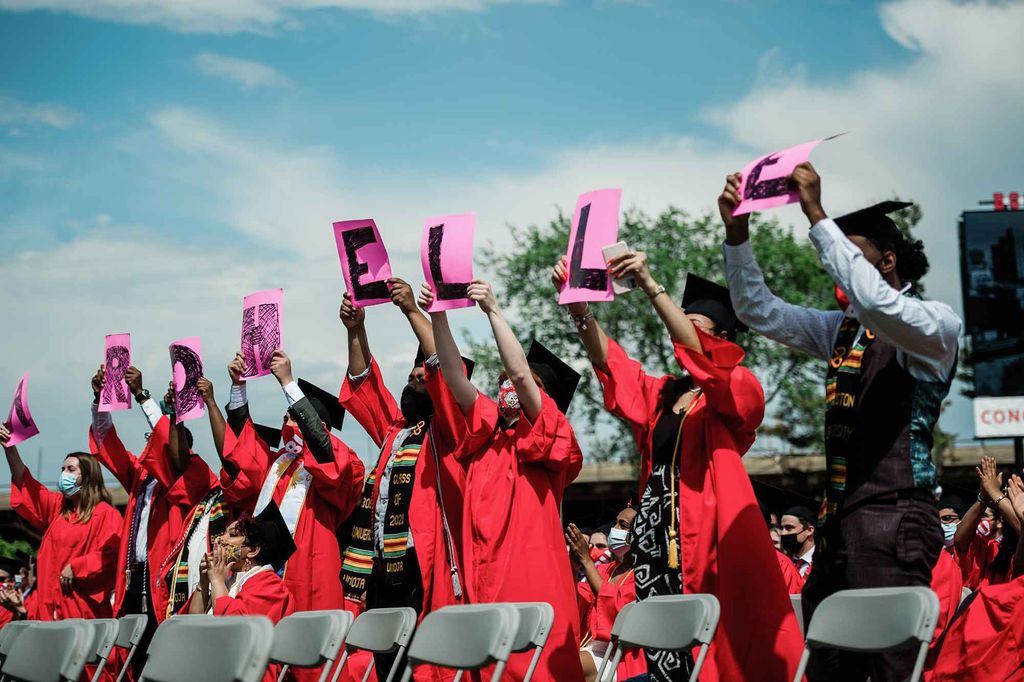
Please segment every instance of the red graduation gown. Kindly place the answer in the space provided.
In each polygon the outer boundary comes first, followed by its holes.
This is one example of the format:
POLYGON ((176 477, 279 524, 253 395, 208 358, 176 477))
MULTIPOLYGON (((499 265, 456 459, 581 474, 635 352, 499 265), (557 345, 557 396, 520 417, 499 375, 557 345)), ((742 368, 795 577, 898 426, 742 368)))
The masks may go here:
POLYGON ((963 577, 964 585, 974 590, 988 584, 999 584, 1006 581, 1006 575, 993 573, 990 569, 990 565, 998 553, 1000 546, 1000 542, 976 534, 972 539, 966 552, 956 555, 963 577))
MULTIPOLYGON (((679 539, 684 593, 713 593, 721 602, 721 616, 717 632, 701 675, 702 680, 776 681, 793 678, 804 645, 772 544, 741 458, 753 442, 764 413, 764 392, 753 374, 739 364, 745 355, 738 345, 698 331, 705 356, 676 343, 675 358, 702 389, 704 398, 693 408, 685 423, 679 465, 679 539)), ((640 487, 641 496, 651 471, 652 434, 662 411, 661 392, 671 376, 654 377, 645 373, 639 363, 629 358, 620 346, 609 339, 607 370, 594 367, 603 387, 606 409, 631 424, 641 456, 640 487)))
POLYGON ((936 563, 932 570, 931 588, 938 597, 940 605, 939 617, 937 623, 933 640, 929 648, 929 659, 933 658, 937 653, 938 639, 949 623, 960 604, 963 586, 963 581, 960 569, 951 553, 944 550, 940 552, 936 563))
MULTIPOLYGON (((322 465, 306 450, 302 462, 311 479, 293 536, 298 550, 285 565, 284 584, 293 596, 296 611, 303 611, 345 608, 340 578, 341 560, 337 531, 359 501, 365 468, 354 452, 339 439, 331 435, 335 459, 322 465)), ((225 497, 231 505, 251 507, 277 457, 258 436, 251 420, 247 420, 237 438, 230 428, 226 430, 224 447, 225 457, 241 469, 235 481, 224 489, 225 497)))
POLYGON ((37 582, 29 613, 30 618, 47 621, 71 618, 111 618, 110 596, 113 589, 117 546, 122 520, 117 510, 106 502, 98 502, 88 523, 76 523, 79 514, 73 511, 67 519, 62 514, 63 496, 47 489, 26 470, 20 486, 12 483, 11 504, 16 513, 43 535, 37 558, 37 582), (75 576, 70 594, 63 594, 59 577, 64 567, 70 564, 75 576))
MULTIPOLYGON (((597 569, 605 580, 596 598, 587 580, 582 581, 577 585, 580 601, 589 605, 588 623, 582 627, 589 630, 591 639, 607 642, 611 642, 611 630, 615 620, 623 607, 636 601, 636 594, 634 573, 631 569, 614 583, 609 578, 619 562, 615 561, 606 564, 598 565, 597 569)), ((620 663, 616 670, 617 679, 623 681, 647 672, 647 665, 642 649, 626 649, 620 663)))
MULTIPOLYGON (((468 467, 463 514, 464 569, 471 603, 541 601, 552 604, 556 616, 550 635, 533 677, 534 681, 575 682, 583 679, 578 650, 579 628, 576 596, 560 518, 560 507, 565 488, 576 478, 582 466, 582 453, 569 424, 548 395, 542 393, 542 410, 533 424, 523 415, 511 429, 500 426, 497 405, 490 399, 480 394, 465 419, 466 433, 454 455, 468 467)), ((522 680, 533 653, 513 654, 506 669, 508 679, 522 680)))
POLYGON ((776 556, 782 576, 786 586, 787 592, 792 595, 801 593, 806 580, 801 575, 791 559, 783 552, 776 550, 776 556))
POLYGON ((931 682, 1024 682, 1024 585, 1024 575, 1006 583, 983 586, 965 612, 950 626, 930 678, 931 682))
MULTIPOLYGON (((421 617, 436 609, 461 602, 455 597, 450 572, 437 489, 438 469, 435 465, 429 434, 424 441, 415 468, 413 495, 409 502, 408 521, 417 561, 421 571, 424 599, 421 617)), ((364 429, 381 451, 376 467, 376 482, 373 493, 373 505, 377 503, 379 488, 395 437, 407 425, 400 409, 385 385, 377 363, 372 359, 368 375, 354 386, 346 376, 338 401, 364 429)), ((441 467, 441 485, 450 528, 455 542, 459 544, 461 529, 462 492, 465 482, 465 473, 461 466, 448 455, 456 447, 450 427, 446 426, 447 420, 441 419, 432 422, 432 431, 441 467)), ((427 381, 439 382, 440 378, 434 373, 427 381)))
POLYGON ((147 535, 148 585, 158 624, 166 618, 166 610, 167 588, 158 575, 159 567, 180 537, 186 516, 208 492, 212 481, 208 465, 198 456, 192 457, 185 473, 170 486, 160 484, 160 478, 171 480, 166 450, 168 443, 170 423, 166 415, 160 418, 140 456, 136 458, 124 447, 113 425, 99 444, 93 430, 89 430, 90 451, 112 473, 129 495, 121 530, 117 558, 115 595, 113 612, 116 618, 122 616, 126 589, 126 571, 129 554, 134 557, 134 548, 129 547, 132 521, 136 504, 139 500, 140 485, 151 472, 162 471, 151 501, 147 535))

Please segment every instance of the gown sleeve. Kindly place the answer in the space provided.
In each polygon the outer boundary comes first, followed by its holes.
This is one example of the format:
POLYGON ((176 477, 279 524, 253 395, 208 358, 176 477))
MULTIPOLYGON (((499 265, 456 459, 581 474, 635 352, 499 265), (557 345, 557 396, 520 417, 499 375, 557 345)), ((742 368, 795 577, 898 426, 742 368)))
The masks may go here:
POLYGON ((292 610, 292 596, 280 578, 268 570, 253 576, 246 581, 236 597, 224 596, 217 598, 213 605, 213 615, 218 616, 243 616, 260 615, 267 616, 275 623, 292 610))
POLYGON ((130 493, 134 489, 139 478, 140 468, 134 456, 126 449, 115 428, 111 426, 101 441, 96 438, 92 428, 90 428, 89 435, 90 450, 104 467, 112 473, 124 489, 130 493))
POLYGON ((360 499, 365 475, 365 467, 354 451, 340 439, 330 433, 330 438, 333 451, 333 459, 325 464, 308 457, 304 459, 303 464, 312 478, 312 486, 326 503, 340 511, 339 521, 346 519, 353 510, 360 499))
POLYGON ((608 353, 607 366, 603 368, 594 366, 595 373, 602 385, 605 406, 612 414, 629 423, 633 430, 637 444, 648 443, 651 417, 657 410, 663 388, 670 377, 655 377, 645 372, 639 362, 630 358, 622 347, 613 340, 608 339, 608 353))
POLYGON ((583 455, 571 427, 554 402, 545 392, 541 390, 542 406, 536 420, 532 423, 523 415, 516 424, 516 453, 521 462, 533 464, 542 464, 550 471, 565 474, 565 485, 575 479, 582 467, 583 455))
POLYGON ((220 481, 225 500, 230 506, 241 508, 253 508, 272 462, 269 448, 258 435, 251 420, 247 418, 236 435, 233 429, 225 429, 224 452, 224 459, 238 467, 238 474, 232 479, 223 468, 220 474, 220 481))
POLYGON ((20 486, 12 481, 10 502, 13 510, 23 519, 41 533, 45 531, 56 516, 60 513, 63 496, 48 489, 31 475, 30 471, 26 467, 20 486))
POLYGON ((465 438, 467 425, 465 418, 444 378, 435 354, 425 361, 425 384, 434 409, 431 425, 432 436, 440 454, 455 452, 457 444, 465 438))
POLYGON ((740 454, 744 453, 753 444, 756 430, 764 416, 765 406, 763 389, 753 373, 739 365, 745 354, 737 344, 697 331, 704 353, 697 352, 679 343, 674 344, 676 357, 681 366, 690 373, 695 383, 702 389, 709 407, 733 432, 740 454))
POLYGON ((89 551, 73 558, 68 562, 72 569, 76 581, 87 583, 95 581, 108 581, 111 573, 115 570, 122 526, 122 518, 115 508, 102 504, 95 508, 90 523, 89 551))
POLYGON ((364 429, 379 449, 382 445, 392 424, 401 417, 401 412, 394 398, 385 386, 382 375, 375 359, 371 358, 368 374, 363 378, 354 381, 347 375, 339 395, 339 403, 364 429))

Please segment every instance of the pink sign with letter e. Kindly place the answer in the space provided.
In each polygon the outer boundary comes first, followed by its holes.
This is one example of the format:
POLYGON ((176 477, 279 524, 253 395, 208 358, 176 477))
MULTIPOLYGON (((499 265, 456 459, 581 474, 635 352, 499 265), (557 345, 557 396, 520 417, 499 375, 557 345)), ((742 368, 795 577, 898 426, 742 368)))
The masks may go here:
POLYGON ((473 278, 473 242, 476 213, 467 213, 427 219, 425 223, 421 243, 421 258, 424 275, 435 295, 428 312, 434 312, 473 306, 474 302, 466 296, 468 287, 473 278))
POLYGON ((567 279, 562 288, 559 297, 559 305, 587 301, 610 301, 614 299, 612 283, 602 251, 603 247, 615 243, 618 238, 618 221, 622 189, 604 189, 581 194, 578 199, 569 236, 567 279))
POLYGON ((203 366, 201 354, 201 342, 199 337, 190 337, 173 342, 169 347, 175 393, 176 423, 201 417, 205 414, 205 404, 197 386, 198 380, 203 377, 203 366))
POLYGON ((14 446, 39 433, 39 429, 30 413, 27 396, 27 385, 30 373, 25 373, 19 382, 16 389, 9 414, 6 422, 12 434, 5 445, 14 446))
POLYGON ((97 410, 101 412, 108 412, 127 409, 131 408, 132 397, 125 379, 125 374, 131 363, 131 351, 130 334, 119 334, 107 335, 105 339, 104 379, 97 410))
POLYGON ((812 150, 822 142, 839 137, 841 134, 806 143, 761 157, 749 163, 741 172, 741 201, 733 211, 734 216, 765 210, 799 201, 798 193, 789 189, 787 179, 796 166, 807 161, 812 150))
POLYGON ((356 308, 390 302, 390 293, 386 282, 392 275, 388 254, 373 219, 339 221, 333 224, 338 251, 346 287, 356 308))
POLYGON ((283 331, 282 317, 283 311, 283 289, 279 288, 250 294, 243 299, 241 338, 241 352, 244 358, 246 370, 241 378, 248 379, 260 377, 270 373, 270 361, 275 350, 281 348, 283 331))

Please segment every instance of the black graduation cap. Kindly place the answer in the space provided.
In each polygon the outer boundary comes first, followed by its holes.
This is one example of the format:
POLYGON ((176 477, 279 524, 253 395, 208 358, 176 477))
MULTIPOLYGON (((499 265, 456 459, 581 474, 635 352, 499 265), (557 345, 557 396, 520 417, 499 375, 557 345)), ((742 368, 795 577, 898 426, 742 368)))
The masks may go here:
POLYGON ((566 413, 582 376, 538 341, 533 340, 526 358, 531 368, 541 379, 544 384, 544 390, 555 402, 559 410, 564 414, 566 413))
POLYGON ((961 517, 966 513, 967 507, 963 500, 959 497, 955 495, 945 495, 935 505, 937 510, 948 509, 946 508, 952 509, 961 517))
POLYGON ((339 401, 337 396, 330 393, 299 377, 297 381, 299 387, 315 408, 321 420, 332 428, 340 431, 344 422, 345 412, 339 401))
POLYGON ((835 219, 836 224, 846 236, 859 235, 871 240, 878 240, 892 243, 902 241, 904 237, 894 221, 888 215, 892 213, 910 207, 913 203, 893 200, 888 200, 847 214, 835 219))
POLYGON ((263 511, 252 518, 259 524, 259 529, 263 537, 260 553, 256 560, 264 564, 270 564, 276 570, 280 570, 297 549, 296 545, 277 504, 271 500, 263 511))
POLYGON ((737 319, 731 300, 728 289, 723 286, 698 276, 692 273, 687 273, 681 305, 686 313, 703 315, 711 319, 717 329, 726 330, 730 339, 735 338, 736 334, 748 331, 748 327, 737 319))
POLYGON ((751 482, 755 495, 762 507, 776 514, 780 520, 785 510, 798 506, 803 506, 813 510, 819 510, 820 502, 814 498, 795 492, 790 489, 783 489, 756 479, 751 478, 751 482))
POLYGON ((258 435, 269 448, 276 448, 280 445, 281 437, 281 429, 259 424, 254 424, 254 427, 258 435))
POLYGON ((11 580, 25 564, 17 559, 16 558, 3 556, 4 557, 0 557, 0 570, 5 572, 10 576, 11 580))
MULTIPOLYGON (((471 379, 475 365, 474 361, 462 355, 462 359, 465 365, 467 379, 471 379)), ((418 367, 424 363, 426 359, 422 346, 418 346, 417 353, 414 362, 414 366, 418 367)))
POLYGON ((796 505, 784 510, 781 516, 793 516, 800 520, 805 525, 817 525, 818 516, 816 512, 807 506, 801 505, 796 505))

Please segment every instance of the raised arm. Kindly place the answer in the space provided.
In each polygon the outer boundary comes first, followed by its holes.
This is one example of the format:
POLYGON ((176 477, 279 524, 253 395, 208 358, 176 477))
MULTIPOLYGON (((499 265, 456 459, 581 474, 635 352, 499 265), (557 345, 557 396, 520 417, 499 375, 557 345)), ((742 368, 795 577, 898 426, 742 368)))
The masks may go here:
MULTIPOLYGON (((175 480, 183 475, 188 467, 192 455, 189 447, 184 425, 177 423, 173 415, 169 415, 169 425, 167 446, 165 454, 170 471, 175 480)), ((173 406, 175 402, 174 383, 172 379, 164 398, 165 405, 173 406)))
POLYGON ((282 350, 278 349, 273 354, 270 365, 271 371, 283 389, 291 411, 307 445, 318 463, 326 464, 334 461, 334 453, 329 431, 330 426, 325 427, 313 405, 303 393, 293 378, 290 359, 282 350))
MULTIPOLYGON (((430 312, 434 342, 443 377, 461 410, 466 413, 473 407, 479 392, 473 383, 466 377, 459 349, 452 335, 445 311, 430 312)), ((429 284, 422 284, 418 301, 422 309, 427 310, 433 301, 433 293, 429 284)))
MULTIPOLYGON (((1024 524, 1024 482, 1019 475, 1015 474, 1011 476, 1008 484, 1007 491, 1014 513, 1019 523, 1024 524)), ((1017 549, 1013 561, 1013 578, 1016 578, 1024 574, 1024 541, 1018 540, 1017 549)))
POLYGON ((4 449, 9 468, 11 473, 12 481, 16 486, 21 486, 22 484, 26 468, 21 458, 18 450, 16 446, 8 446, 7 443, 11 435, 11 431, 6 423, 0 423, 0 444, 3 444, 4 449))
MULTIPOLYGON (((606 370, 608 361, 608 337, 585 301, 567 304, 567 310, 576 327, 577 331, 592 364, 599 369, 606 370)), ((552 270, 552 283, 558 292, 568 277, 567 266, 567 260, 564 255, 552 270)))
POLYGON ((390 278, 388 282, 390 289, 391 300, 401 311, 406 318, 423 352, 424 357, 428 357, 435 353, 435 344, 430 319, 417 307, 415 295, 411 286, 405 281, 399 278, 390 278))
MULTIPOLYGON (((223 414, 216 401, 213 384, 205 377, 201 377, 197 383, 197 387, 203 397, 204 402, 208 416, 215 448, 222 465, 226 469, 233 464, 224 459, 224 442, 226 427, 226 422, 223 414)), ((229 470, 229 475, 235 476, 229 470)))
POLYGON ((347 291, 343 296, 343 301, 340 308, 339 317, 346 329, 348 344, 348 375, 352 377, 359 377, 370 367, 371 357, 365 327, 365 309, 356 306, 352 303, 350 295, 347 291))
POLYGON ((231 385, 229 401, 227 408, 227 424, 236 436, 240 435, 249 417, 249 413, 245 380, 241 378, 247 370, 242 352, 236 352, 235 358, 229 364, 227 369, 231 380, 231 385))
POLYGON ((524 414, 531 422, 535 422, 540 413, 542 401, 541 392, 534 378, 522 346, 514 334, 496 301, 491 284, 479 279, 474 279, 468 287, 468 296, 478 304, 482 312, 486 314, 490 323, 504 371, 513 384, 524 414))
POLYGON ((718 200, 721 216, 726 228, 726 238, 723 249, 726 280, 738 319, 755 331, 785 346, 805 352, 814 357, 823 360, 829 360, 835 338, 844 317, 841 311, 825 311, 794 305, 774 295, 765 284, 763 273, 756 261, 749 238, 748 215, 733 216, 732 212, 740 202, 740 175, 736 173, 728 177, 723 191, 718 200))

